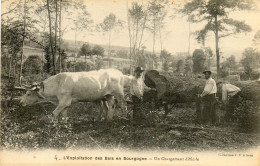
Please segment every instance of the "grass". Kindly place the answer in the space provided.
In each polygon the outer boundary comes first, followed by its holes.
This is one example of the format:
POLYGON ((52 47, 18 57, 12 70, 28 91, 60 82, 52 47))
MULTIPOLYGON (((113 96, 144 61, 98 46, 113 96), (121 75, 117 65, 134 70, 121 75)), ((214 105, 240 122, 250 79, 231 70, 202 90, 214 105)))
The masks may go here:
POLYGON ((14 150, 43 149, 47 148, 54 149, 71 149, 84 148, 114 149, 145 150, 162 150, 187 151, 220 150, 246 149, 258 145, 259 135, 234 132, 232 128, 227 128, 224 126, 217 127, 218 130, 204 130, 193 124, 194 112, 191 108, 186 109, 182 108, 175 108, 167 118, 167 123, 160 123, 155 126, 147 126, 143 125, 137 126, 133 126, 130 121, 116 117, 112 122, 97 121, 93 121, 92 116, 95 112, 95 105, 82 103, 74 104, 69 111, 69 121, 67 125, 60 123, 56 126, 48 122, 46 116, 51 113, 54 108, 51 104, 43 106, 38 105, 22 108, 14 103, 12 107, 2 108, 1 125, 1 147, 4 149, 14 150))

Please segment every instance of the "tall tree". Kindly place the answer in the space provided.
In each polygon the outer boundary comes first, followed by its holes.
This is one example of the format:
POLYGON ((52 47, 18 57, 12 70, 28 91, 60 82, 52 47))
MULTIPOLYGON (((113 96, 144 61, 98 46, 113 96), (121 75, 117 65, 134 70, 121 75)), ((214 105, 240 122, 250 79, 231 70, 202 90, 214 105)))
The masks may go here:
POLYGON ((162 62, 162 67, 164 71, 168 71, 171 59, 172 59, 171 54, 166 50, 164 49, 161 51, 160 58, 162 62))
POLYGON ((155 48, 156 36, 158 33, 161 41, 161 52, 162 50, 162 36, 161 31, 164 25, 164 19, 166 18, 167 12, 167 7, 169 2, 167 1, 169 0, 153 0, 149 1, 148 14, 149 12, 149 20, 150 24, 149 28, 150 30, 153 34, 153 54, 155 54, 155 48))
POLYGON ((179 72, 183 72, 184 70, 184 61, 182 60, 178 60, 177 62, 177 66, 175 67, 177 67, 176 71, 179 72))
POLYGON ((211 63, 213 55, 213 52, 211 48, 209 47, 204 47, 203 49, 205 54, 207 58, 207 67, 210 71, 211 67, 212 64, 211 63))
POLYGON ((206 24, 203 29, 197 31, 197 41, 204 43, 208 32, 211 31, 215 34, 216 57, 217 65, 217 72, 218 74, 220 69, 219 66, 220 61, 219 46, 219 39, 238 33, 252 31, 249 25, 245 24, 245 22, 232 19, 229 15, 230 12, 238 10, 248 10, 252 8, 252 1, 248 0, 207 0, 209 1, 201 0, 193 0, 187 3, 186 3, 182 11, 189 16, 188 20, 193 23, 206 22, 206 24))
POLYGON ((238 68, 238 67, 235 56, 233 55, 229 57, 229 59, 228 57, 224 63, 227 68, 232 71, 236 71, 238 68))
POLYGON ((133 70, 132 65, 134 66, 138 65, 139 62, 138 62, 141 51, 141 49, 143 45, 143 39, 144 31, 146 28, 147 19, 147 15, 148 15, 146 7, 142 4, 138 4, 137 2, 133 2, 130 9, 128 9, 128 25, 130 44, 130 71, 132 74, 133 70))
MULTIPOLYGON (((31 40, 36 37, 35 36, 34 34, 38 31, 34 24, 38 22, 31 15, 33 7, 33 2, 35 1, 21 0, 18 1, 15 1, 10 3, 9 5, 3 4, 2 5, 6 7, 3 9, 7 10, 2 14, 1 30, 3 34, 2 35, 1 45, 3 46, 5 45, 10 53, 11 57, 9 57, 13 60, 10 60, 11 64, 9 65, 10 69, 11 69, 13 65, 13 71, 14 77, 18 70, 19 78, 22 76, 22 72, 23 68, 22 64, 24 60, 24 46, 27 38, 27 41, 31 40), (20 55, 18 59, 18 54, 20 55), (19 70, 15 69, 19 68, 19 70)), ((11 70, 9 70, 9 75, 11 74, 11 70)), ((6 2, 1 2, 4 3, 6 2)))
POLYGON ((192 67, 193 69, 193 64, 192 57, 191 56, 187 56, 185 60, 185 68, 184 66, 185 73, 187 76, 191 76, 193 71, 192 67))
POLYGON ((111 63, 110 59, 111 53, 111 40, 114 32, 116 32, 120 29, 117 29, 123 26, 123 24, 122 20, 118 19, 115 14, 111 13, 106 17, 105 18, 102 23, 98 24, 97 29, 99 30, 97 31, 103 32, 103 34, 107 36, 108 40, 108 53, 109 67, 111 67, 111 63))
POLYGON ((242 56, 241 63, 243 67, 244 67, 245 73, 249 75, 249 79, 250 78, 252 73, 254 69, 258 68, 260 64, 258 64, 258 60, 260 59, 260 53, 256 51, 256 49, 249 47, 250 48, 246 48, 243 53, 243 58, 242 56))
POLYGON ((192 58, 193 62, 193 72, 195 73, 199 73, 203 72, 206 68, 206 55, 205 55, 203 50, 199 49, 195 49, 197 50, 194 50, 192 58))
MULTIPOLYGON (((44 48, 46 54, 51 52, 51 47, 49 42, 51 41, 47 40, 44 40, 46 36, 46 28, 50 28, 48 26, 49 19, 50 18, 53 23, 51 28, 54 33, 51 34, 53 42, 52 42, 55 55, 56 58, 55 57, 56 71, 59 70, 61 73, 63 64, 62 66, 63 61, 65 58, 60 56, 65 55, 61 52, 63 52, 62 38, 65 31, 66 31, 71 27, 67 25, 66 24, 66 23, 70 25, 74 25, 73 24, 69 18, 70 18, 72 14, 70 11, 75 11, 74 8, 74 3, 73 1, 65 0, 50 0, 49 3, 50 16, 49 18, 48 11, 46 7, 46 1, 36 1, 35 4, 36 9, 35 12, 35 16, 39 21, 40 22, 36 25, 40 27, 40 32, 39 30, 40 35, 42 38, 42 45, 47 48, 44 48), (64 24, 66 25, 64 26, 60 26, 64 24), (67 19, 66 22, 63 20, 67 19), (48 46, 50 50, 47 49, 48 46)), ((51 60, 53 63, 52 58, 52 54, 51 56, 51 60)), ((50 35, 50 33, 47 34, 50 35)))
POLYGON ((50 33, 49 38, 49 44, 51 49, 52 61, 52 74, 55 75, 56 73, 56 66, 55 68, 56 64, 56 58, 54 50, 53 42, 52 37, 53 33, 52 35, 52 22, 51 15, 50 4, 49 0, 47 0, 47 8, 48 12, 49 26, 49 35, 50 33))
POLYGON ((2 54, 4 54, 8 55, 9 61, 8 73, 9 79, 11 76, 15 77, 17 73, 16 74, 16 69, 18 66, 19 59, 18 55, 19 53, 22 49, 22 44, 23 36, 22 38, 23 28, 23 22, 19 21, 15 21, 10 24, 3 24, 3 22, 2 21, 1 30, 1 48, 2 54), (7 51, 4 51, 3 47, 6 47, 7 51))
POLYGON ((105 56, 104 55, 104 50, 105 52, 104 48, 98 45, 96 45, 92 48, 91 53, 93 55, 105 56))
POLYGON ((19 81, 20 87, 22 83, 21 82, 22 78, 21 80, 22 75, 23 65, 21 64, 23 64, 24 48, 25 37, 26 29, 26 22, 27 18, 26 20, 27 14, 27 10, 28 12, 27 6, 27 2, 28 1, 24 0, 24 9, 23 16, 24 14, 23 23, 23 31, 22 44, 21 59, 20 66, 19 81))
POLYGON ((77 44, 78 36, 77 36, 79 32, 84 31, 82 30, 92 31, 93 21, 90 16, 90 13, 87 11, 86 6, 87 5, 83 5, 81 1, 70 1, 72 2, 71 6, 71 10, 73 10, 74 11, 70 11, 71 15, 69 18, 70 21, 72 21, 72 24, 70 25, 72 30, 74 30, 75 34, 75 42, 74 51, 76 55, 78 47, 77 44))
POLYGON ((91 55, 91 47, 88 43, 84 43, 81 47, 78 54, 81 56, 83 55, 85 58, 85 62, 87 66, 86 57, 91 55))

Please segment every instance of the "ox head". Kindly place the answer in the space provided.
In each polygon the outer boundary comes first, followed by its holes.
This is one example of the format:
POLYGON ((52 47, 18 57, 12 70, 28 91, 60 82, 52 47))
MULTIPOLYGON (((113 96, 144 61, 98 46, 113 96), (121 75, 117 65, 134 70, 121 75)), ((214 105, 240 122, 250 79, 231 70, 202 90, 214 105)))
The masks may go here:
POLYGON ((39 92, 41 88, 40 84, 36 83, 34 83, 29 89, 25 89, 27 90, 26 94, 21 97, 21 101, 20 102, 22 105, 23 106, 31 105, 36 103, 42 100, 43 98, 44 100, 44 96, 39 92))

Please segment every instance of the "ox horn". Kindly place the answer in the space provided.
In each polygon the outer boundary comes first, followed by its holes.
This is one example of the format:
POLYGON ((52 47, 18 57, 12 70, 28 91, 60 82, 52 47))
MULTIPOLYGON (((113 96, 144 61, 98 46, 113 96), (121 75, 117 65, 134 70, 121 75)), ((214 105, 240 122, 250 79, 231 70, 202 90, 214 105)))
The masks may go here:
POLYGON ((42 99, 46 99, 45 98, 40 92, 37 92, 37 96, 42 99))
POLYGON ((30 87, 31 88, 27 90, 34 91, 39 91, 40 89, 40 84, 39 84, 37 82, 33 83, 30 87))

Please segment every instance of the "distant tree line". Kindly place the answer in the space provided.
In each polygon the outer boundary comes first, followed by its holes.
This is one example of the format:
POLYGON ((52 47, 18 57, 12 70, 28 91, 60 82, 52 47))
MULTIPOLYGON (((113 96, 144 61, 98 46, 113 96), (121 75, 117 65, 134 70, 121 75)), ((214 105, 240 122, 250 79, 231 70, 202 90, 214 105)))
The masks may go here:
POLYGON ((87 32, 85 35, 89 35, 94 31, 102 34, 108 46, 107 54, 109 61, 109 66, 111 67, 110 57, 114 55, 123 58, 129 58, 130 62, 129 67, 132 73, 135 66, 142 66, 148 69, 157 69, 161 61, 163 71, 173 70, 174 72, 189 73, 199 73, 203 70, 216 64, 218 76, 224 76, 235 70, 241 65, 249 79, 253 76, 255 71, 259 66, 259 49, 260 33, 258 30, 253 39, 253 44, 252 48, 248 48, 244 51, 242 61, 238 65, 234 66, 235 56, 228 58, 225 62, 221 62, 221 58, 219 45, 223 39, 231 35, 251 31, 251 27, 242 21, 232 19, 229 14, 238 10, 250 10, 255 5, 247 0, 232 1, 212 0, 207 1, 199 0, 194 0, 188 1, 178 6, 177 3, 166 0, 150 0, 146 3, 134 2, 127 4, 127 20, 120 20, 114 13, 109 13, 101 23, 94 24, 85 4, 81 1, 61 0, 41 0, 37 1, 27 0, 20 0, 4 4, 8 1, 3 1, 1 5, 5 6, 5 12, 2 12, 1 31, 2 66, 3 71, 10 77, 19 79, 30 70, 38 65, 40 70, 36 70, 31 73, 44 72, 51 74, 55 74, 59 72, 67 71, 69 66, 74 66, 72 71, 76 71, 77 56, 85 56, 85 63, 80 66, 85 66, 85 70, 100 68, 102 59, 105 53, 104 49, 99 46, 90 47, 90 45, 86 43, 80 46, 79 39, 86 36, 79 36, 78 33, 87 32), (187 50, 187 55, 182 58, 176 57, 164 49, 163 43, 168 32, 165 31, 166 19, 174 17, 176 13, 184 14, 192 24, 201 23, 205 23, 203 28, 198 31, 194 32, 197 41, 202 44, 202 49, 195 50, 191 56, 187 50), (111 46, 113 43, 113 38, 125 25, 127 23, 129 42, 129 51, 116 50, 114 54, 111 46), (68 48, 63 40, 63 35, 70 30, 74 33, 74 47, 73 51, 76 56, 75 60, 69 64, 65 63, 68 58, 67 52, 68 48), (25 59, 25 46, 28 45, 44 50, 39 59, 34 56, 25 59), (92 57, 92 55, 98 55, 100 59, 99 67, 86 67, 87 57, 92 57), (207 36, 209 32, 213 32, 215 40, 215 53, 209 48, 205 47, 207 36), (152 52, 147 51, 145 44, 147 35, 152 35, 152 52), (159 57, 155 51, 155 46, 160 46, 159 57), (168 14, 172 11, 173 15, 168 14))

